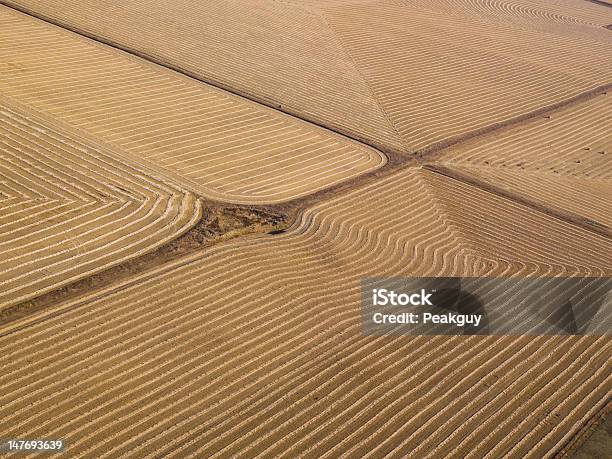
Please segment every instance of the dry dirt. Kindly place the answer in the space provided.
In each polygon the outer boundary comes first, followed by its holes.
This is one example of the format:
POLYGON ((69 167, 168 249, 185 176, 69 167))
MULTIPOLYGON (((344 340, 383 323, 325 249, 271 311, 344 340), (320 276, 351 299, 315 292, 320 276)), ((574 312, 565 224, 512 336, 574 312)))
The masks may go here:
MULTIPOLYGON (((609 9, 593 2, 528 0, 254 0, 250 2, 37 0, 1 0, 95 37, 97 42, 6 7, 0 7, 0 251, 7 237, 17 261, 0 280, 28 289, 12 272, 45 263, 11 240, 15 223, 6 209, 14 200, 65 199, 82 220, 84 201, 112 207, 128 201, 157 208, 146 216, 163 231, 138 254, 120 243, 112 264, 88 273, 62 245, 62 238, 81 235, 59 214, 66 236, 39 218, 40 240, 15 233, 41 252, 49 250, 76 273, 16 299, 0 314, 0 438, 65 438, 69 457, 364 457, 541 458, 604 451, 595 434, 579 448, 610 402, 612 393, 612 341, 609 336, 366 336, 361 323, 361 279, 370 276, 612 276, 610 96, 606 94, 612 71, 609 9), (170 219, 172 199, 190 200, 190 213, 170 219), (232 90, 232 95, 197 79, 232 90)), ((125 226, 101 213, 115 232, 83 220, 93 236, 131 235, 144 245, 148 231, 125 226)), ((509 320, 520 313, 510 292, 502 292, 509 320)), ((90 248, 77 256, 97 261, 90 248)), ((50 264, 50 276, 65 275, 50 264)))
POLYGON ((41 21, 0 5, 0 63, 0 91, 43 113, 112 145, 123 154, 207 198, 238 203, 264 204, 285 201, 319 190, 383 166, 387 160, 379 151, 313 125, 244 99, 41 21))
POLYGON ((193 194, 154 178, 122 160, 116 152, 81 137, 73 131, 46 118, 42 118, 0 95, 0 256, 2 263, 0 274, 0 315, 6 309, 154 250, 189 230, 200 219, 201 207, 193 194))
POLYGON ((567 450, 558 455, 559 458, 584 459, 597 459, 610 457, 612 454, 612 423, 610 420, 610 409, 612 404, 602 411, 604 411, 601 416, 597 416, 591 426, 581 435, 579 435, 575 442, 569 444, 567 450))
POLYGON ((283 234, 250 236, 217 245, 102 291, 29 316, 26 320, 4 326, 0 340, 0 357, 11 370, 1 376, 0 428, 9 435, 65 436, 74 455, 117 456, 123 454, 203 457, 232 454, 294 457, 303 452, 314 456, 371 455, 475 457, 539 457, 557 451, 605 403, 612 390, 610 367, 611 341, 605 337, 411 337, 375 338, 362 335, 360 319, 360 279, 369 275, 571 275, 610 276, 612 264, 608 239, 484 191, 428 171, 413 168, 305 211, 299 223, 283 234))
POLYGON ((454 1, 402 0, 353 1, 339 0, 252 0, 245 2, 182 0, 125 0, 118 4, 93 0, 1 0, 9 4, 206 81, 361 140, 385 151, 409 153, 458 135, 525 114, 611 82, 612 74, 612 35, 603 27, 610 23, 610 9, 592 3, 562 0, 464 0, 454 1))
POLYGON ((598 459, 612 456, 612 427, 609 420, 606 423, 602 425, 589 437, 581 448, 577 450, 575 454, 570 457, 573 459, 598 459))
POLYGON ((111 284, 127 280, 135 275, 177 259, 185 255, 223 241, 253 233, 262 233, 279 234, 286 231, 290 217, 278 209, 246 206, 226 205, 208 202, 202 206, 202 216, 189 231, 162 245, 158 248, 136 258, 126 259, 112 267, 70 283, 60 289, 58 284, 48 293, 39 295, 32 299, 4 307, 0 312, 0 326, 13 322, 49 307, 78 298, 84 294, 95 292, 111 284))
POLYGON ((589 100, 534 119, 517 127, 507 129, 502 133, 489 134, 451 147, 424 159, 426 166, 464 181, 470 181, 481 187, 531 205, 609 237, 612 237, 612 138, 609 127, 612 123, 612 95, 602 94, 589 100))

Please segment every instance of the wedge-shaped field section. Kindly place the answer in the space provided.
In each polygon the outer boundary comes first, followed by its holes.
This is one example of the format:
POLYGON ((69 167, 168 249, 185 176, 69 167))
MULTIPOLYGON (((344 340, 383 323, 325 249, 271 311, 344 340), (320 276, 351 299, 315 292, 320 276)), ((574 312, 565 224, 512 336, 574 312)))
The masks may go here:
POLYGON ((612 54, 612 34, 604 26, 612 22, 609 8, 585 1, 511 0, 292 0, 210 1, 188 0, 125 0, 119 3, 94 0, 4 0, 8 3, 199 77, 342 132, 376 146, 407 153, 456 136, 464 135, 568 99, 612 81, 612 62, 604 57, 612 54))
POLYGON ((445 150, 432 165, 434 169, 442 166, 441 172, 469 181, 474 180, 484 187, 533 204, 612 236, 612 136, 609 129, 612 124, 612 95, 599 95, 588 101, 533 120, 523 125, 445 150))
POLYGON ((19 109, 0 100, 0 261, 0 308, 21 302, 150 251, 190 229, 200 219, 200 204, 192 194, 146 175, 124 162, 108 150, 81 139, 79 135, 19 109))
POLYGON ((0 7, 0 91, 118 147, 121 151, 179 180, 181 184, 207 197, 234 202, 275 202, 287 200, 313 192, 382 166, 386 160, 379 152, 326 130, 192 79, 5 7, 0 7))
MULTIPOLYGON (((88 457, 255 457, 364 457, 544 457, 557 451, 571 434, 606 404, 612 388, 609 361, 612 344, 607 337, 372 337, 363 335, 360 318, 361 278, 372 275, 611 275, 611 241, 536 211, 431 172, 409 170, 309 210, 295 229, 279 236, 259 236, 224 244, 114 287, 0 329, 0 365, 7 370, 0 374, 0 429, 7 437, 66 438, 69 455, 88 457)), ((508 314, 516 314, 516 307, 508 297, 508 314)))

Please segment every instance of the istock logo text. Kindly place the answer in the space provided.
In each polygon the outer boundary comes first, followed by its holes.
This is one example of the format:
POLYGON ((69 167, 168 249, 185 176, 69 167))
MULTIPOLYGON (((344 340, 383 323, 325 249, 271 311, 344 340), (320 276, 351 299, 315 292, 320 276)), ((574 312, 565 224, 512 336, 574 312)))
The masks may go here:
POLYGON ((426 293, 425 289, 421 289, 420 293, 403 293, 397 294, 394 290, 380 289, 373 289, 372 292, 373 305, 386 306, 384 305, 401 306, 411 305, 416 306, 434 306, 429 299, 432 295, 432 293, 426 293))

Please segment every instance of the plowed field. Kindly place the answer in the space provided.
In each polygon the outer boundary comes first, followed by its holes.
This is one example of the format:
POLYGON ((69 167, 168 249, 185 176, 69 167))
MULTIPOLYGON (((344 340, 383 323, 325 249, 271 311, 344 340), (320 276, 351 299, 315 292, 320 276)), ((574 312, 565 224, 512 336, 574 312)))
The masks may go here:
POLYGON ((0 308, 37 296, 152 250, 190 229, 200 219, 200 204, 191 193, 146 175, 107 149, 81 139, 77 133, 13 106, 8 100, 0 98, 0 257, 2 264, 0 271, 0 308))
POLYGON ((4 7, 0 6, 0 91, 16 98, 35 109, 50 115, 116 146, 126 154, 167 174, 194 191, 208 197, 234 202, 265 203, 283 201, 316 191, 382 166, 386 159, 377 151, 317 127, 183 76, 4 7))
POLYGON ((435 163, 474 178, 488 186, 503 190, 547 208, 570 212, 581 217, 587 225, 593 223, 612 236, 612 137, 609 130, 612 123, 612 95, 601 95, 579 105, 555 112, 545 117, 540 117, 522 126, 486 136, 470 143, 445 150, 435 163))
POLYGON ((461 183, 427 172, 410 170, 307 211, 298 227, 286 235, 253 237, 240 242, 229 243, 134 280, 127 288, 112 288, 97 298, 86 298, 40 315, 3 331, 12 333, 0 338, 0 362, 9 370, 0 376, 0 429, 10 435, 67 438, 70 454, 112 458, 122 455, 180 457, 218 457, 235 455, 339 457, 344 454, 361 456, 466 457, 540 457, 558 450, 565 440, 606 402, 612 390, 609 360, 612 345, 607 337, 416 337, 374 338, 363 335, 360 320, 360 278, 369 275, 577 275, 611 275, 612 261, 609 240, 461 183))
MULTIPOLYGON (((570 450, 612 405, 611 298, 589 318, 589 336, 562 336, 544 313, 545 336, 372 336, 362 322, 362 283, 367 277, 479 277, 558 278, 562 288, 576 277, 612 278, 612 99, 608 93, 612 80, 612 10, 598 2, 563 0, 107 0, 0 0, 0 314, 0 384, 0 439, 64 439, 67 457, 100 458, 134 457, 483 458, 550 458, 570 450)), ((501 312, 490 320, 514 322, 529 313, 511 289, 497 289, 501 312)), ((591 313, 568 301, 572 322, 591 313)), ((541 290, 542 301, 556 295, 541 290)))
POLYGON ((585 1, 511 0, 387 0, 365 1, 328 0, 302 1, 254 0, 243 2, 183 0, 165 1, 126 0, 119 4, 89 0, 5 0, 9 3, 204 79, 376 145, 396 151, 408 152, 500 123, 609 83, 612 78, 612 62, 604 57, 612 54, 612 34, 603 26, 612 23, 609 8, 585 1))

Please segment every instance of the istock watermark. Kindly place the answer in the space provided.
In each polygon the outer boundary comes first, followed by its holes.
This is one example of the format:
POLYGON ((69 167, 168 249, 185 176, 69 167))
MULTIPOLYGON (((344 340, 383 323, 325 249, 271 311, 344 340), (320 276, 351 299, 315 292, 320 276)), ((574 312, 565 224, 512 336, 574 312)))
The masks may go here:
POLYGON ((362 316, 364 333, 374 335, 561 335, 612 335, 612 278, 447 278, 367 278, 362 280, 362 316))

